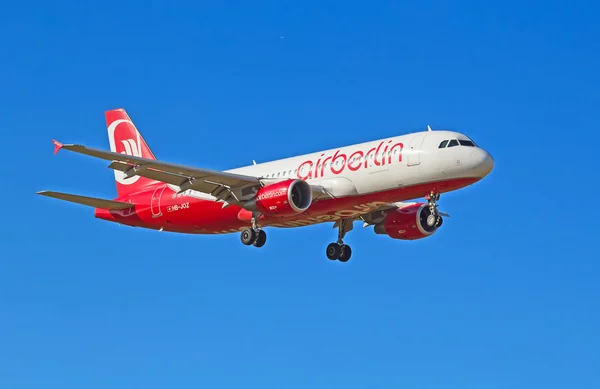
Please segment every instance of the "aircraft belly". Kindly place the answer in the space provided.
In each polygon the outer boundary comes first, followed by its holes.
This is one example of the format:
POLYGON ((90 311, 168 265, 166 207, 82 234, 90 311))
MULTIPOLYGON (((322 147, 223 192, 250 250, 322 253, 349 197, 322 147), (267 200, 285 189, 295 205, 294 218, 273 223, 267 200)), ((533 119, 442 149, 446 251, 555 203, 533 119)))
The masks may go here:
MULTIPOLYGON (((136 206, 128 211, 106 211, 106 215, 96 215, 103 219, 124 224, 166 231, 197 234, 215 234, 234 233, 249 227, 251 221, 246 217, 240 217, 240 208, 234 205, 224 208, 220 202, 195 198, 185 194, 177 194, 169 189, 160 194, 160 201, 154 208, 147 201, 148 195, 140 192, 140 199, 131 199, 136 206)), ((285 218, 266 217, 259 222, 262 226, 284 228, 305 226, 351 218, 357 218, 390 203, 423 197, 429 190, 436 189, 443 193, 470 185, 478 179, 464 178, 422 183, 387 189, 379 192, 353 195, 353 181, 336 178, 341 186, 335 189, 339 197, 319 200, 315 201, 306 212, 285 218)), ((332 181, 328 185, 335 185, 332 181)))

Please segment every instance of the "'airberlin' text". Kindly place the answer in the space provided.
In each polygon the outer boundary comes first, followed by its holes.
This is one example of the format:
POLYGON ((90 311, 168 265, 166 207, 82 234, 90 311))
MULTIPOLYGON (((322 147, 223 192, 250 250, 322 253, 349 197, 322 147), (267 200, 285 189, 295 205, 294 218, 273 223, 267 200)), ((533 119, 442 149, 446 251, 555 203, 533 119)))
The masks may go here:
POLYGON ((324 153, 319 157, 317 161, 311 160, 304 161, 298 168, 297 175, 298 178, 304 180, 321 177, 325 175, 326 169, 335 175, 339 175, 347 168, 352 172, 368 168, 370 162, 376 166, 383 166, 387 164, 391 164, 397 156, 398 162, 402 162, 402 157, 403 143, 399 142, 391 145, 392 140, 388 140, 382 151, 382 148, 386 142, 381 142, 377 147, 373 147, 365 153, 363 150, 358 150, 349 155, 342 153, 339 149, 332 155, 325 157, 324 153))

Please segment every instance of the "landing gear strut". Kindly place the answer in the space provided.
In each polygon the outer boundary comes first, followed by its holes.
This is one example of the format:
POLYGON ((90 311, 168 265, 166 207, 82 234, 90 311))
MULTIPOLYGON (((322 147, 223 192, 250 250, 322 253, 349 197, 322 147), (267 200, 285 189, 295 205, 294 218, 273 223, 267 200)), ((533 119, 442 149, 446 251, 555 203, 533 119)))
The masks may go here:
POLYGON ((262 247, 266 242, 267 237, 265 231, 259 228, 256 221, 256 217, 252 217, 252 228, 249 228, 242 231, 241 236, 241 242, 245 245, 252 245, 256 247, 262 247))
POLYGON ((353 220, 349 219, 341 219, 333 226, 338 228, 338 237, 337 242, 331 243, 327 246, 326 253, 328 259, 333 260, 338 260, 341 262, 346 262, 350 259, 352 252, 351 247, 343 243, 343 239, 346 233, 353 229, 353 220))
POLYGON ((438 227, 442 226, 443 220, 437 208, 438 206, 437 202, 440 198, 440 193, 435 192, 431 191, 425 198, 428 202, 430 213, 427 218, 427 222, 428 226, 433 227, 433 226, 438 227))

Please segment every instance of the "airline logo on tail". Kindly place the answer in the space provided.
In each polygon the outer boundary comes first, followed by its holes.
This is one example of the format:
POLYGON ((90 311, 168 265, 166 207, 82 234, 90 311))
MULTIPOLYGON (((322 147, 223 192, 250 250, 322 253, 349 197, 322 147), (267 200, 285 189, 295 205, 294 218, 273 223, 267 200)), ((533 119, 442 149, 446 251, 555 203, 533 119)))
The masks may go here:
POLYGON ((130 156, 141 157, 142 157, 139 144, 137 143, 132 139, 126 139, 128 140, 123 140, 120 142, 124 145, 125 150, 121 152, 121 154, 125 154, 130 156))
MULTIPOLYGON (((142 157, 142 152, 139 133, 131 121, 126 119, 119 119, 112 122, 107 128, 108 132, 111 151, 137 157, 142 157), (122 123, 126 123, 126 124, 119 127, 122 123), (117 132, 117 127, 120 131, 117 132)), ((115 170, 115 180, 119 183, 125 185, 131 185, 140 179, 140 176, 135 176, 128 178, 124 178, 122 172, 115 170)))

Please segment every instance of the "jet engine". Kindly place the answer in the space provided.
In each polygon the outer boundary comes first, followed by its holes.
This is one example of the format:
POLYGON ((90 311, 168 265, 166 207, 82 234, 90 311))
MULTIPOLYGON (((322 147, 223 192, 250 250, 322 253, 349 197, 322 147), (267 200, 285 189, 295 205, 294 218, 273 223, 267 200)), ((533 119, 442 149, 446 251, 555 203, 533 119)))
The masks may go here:
POLYGON ((424 238, 434 234, 442 223, 442 218, 437 219, 434 217, 428 218, 432 214, 428 203, 418 203, 394 210, 387 214, 383 221, 375 225, 374 230, 376 234, 386 234, 394 239, 409 240, 414 240, 424 238))
POLYGON ((257 211, 264 215, 269 216, 288 217, 303 212, 308 209, 312 202, 312 190, 310 186, 306 181, 298 179, 289 179, 268 185, 259 189, 254 198, 245 203, 244 208, 253 211, 257 211))

